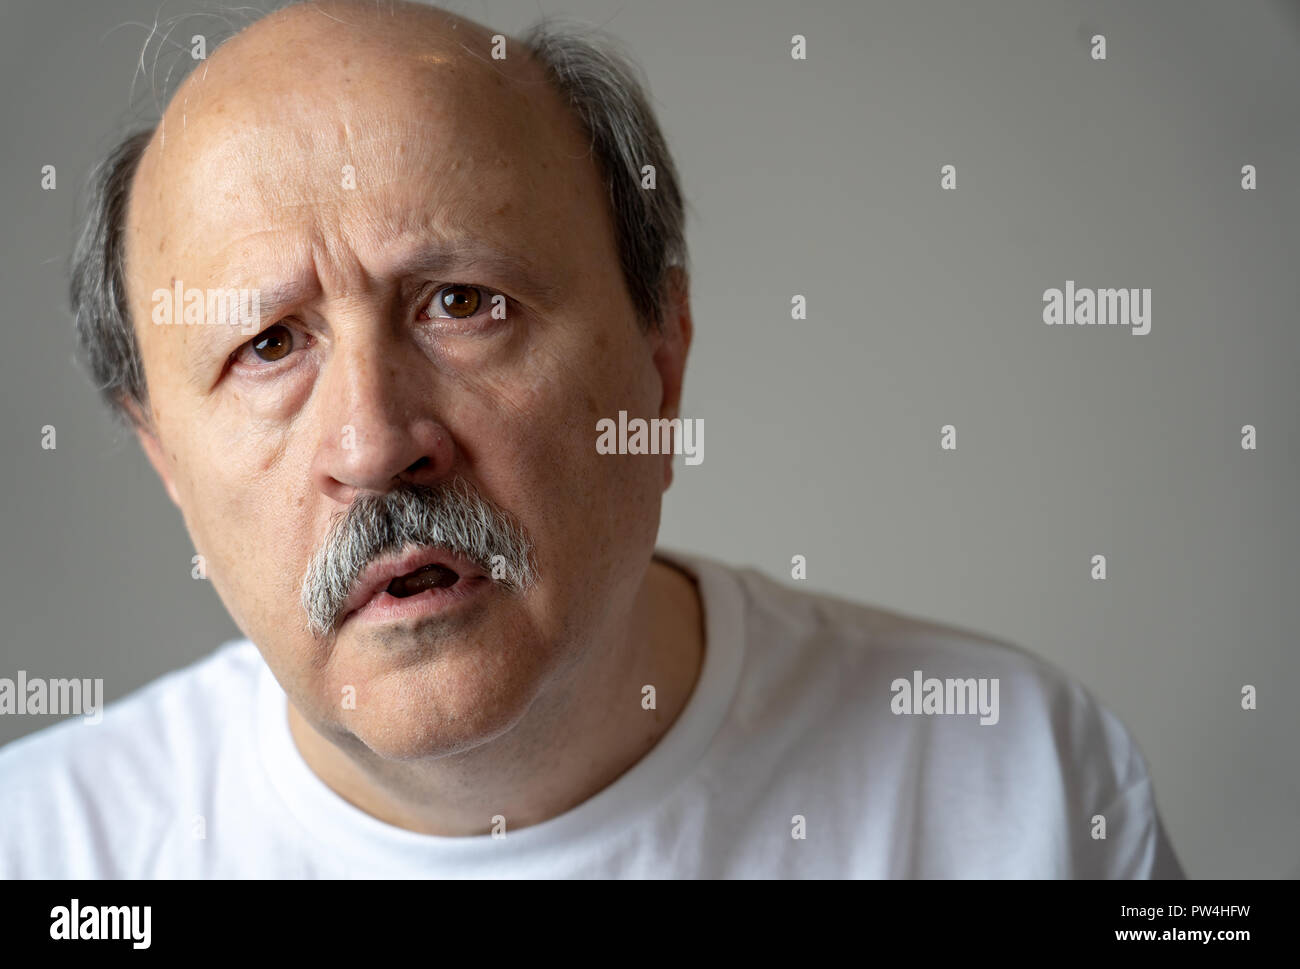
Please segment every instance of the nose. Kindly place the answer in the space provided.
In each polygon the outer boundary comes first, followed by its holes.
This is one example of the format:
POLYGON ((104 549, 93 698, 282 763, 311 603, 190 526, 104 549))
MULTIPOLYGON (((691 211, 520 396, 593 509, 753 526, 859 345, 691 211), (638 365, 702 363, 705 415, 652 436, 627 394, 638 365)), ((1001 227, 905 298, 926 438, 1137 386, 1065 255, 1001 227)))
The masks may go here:
POLYGON ((311 471, 315 487, 341 504, 349 504, 359 492, 385 493, 401 483, 432 484, 449 476, 456 461, 456 447, 450 431, 435 415, 435 377, 424 354, 386 328, 366 326, 339 333, 315 388, 321 402, 320 435, 311 471))

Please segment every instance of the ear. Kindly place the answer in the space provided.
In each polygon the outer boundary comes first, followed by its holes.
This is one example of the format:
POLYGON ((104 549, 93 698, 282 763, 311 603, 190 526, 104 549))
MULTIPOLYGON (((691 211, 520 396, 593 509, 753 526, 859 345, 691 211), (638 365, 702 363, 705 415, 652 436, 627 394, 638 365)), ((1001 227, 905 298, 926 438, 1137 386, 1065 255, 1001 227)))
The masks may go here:
MULTIPOLYGON (((665 307, 660 331, 652 331, 654 342, 653 362, 661 380, 662 394, 658 417, 671 420, 679 416, 686 361, 693 335, 693 324, 689 302, 689 280, 683 267, 669 267, 665 290, 665 307)), ((664 491, 671 485, 673 478, 673 453, 664 455, 664 491)))
POLYGON ((179 508, 180 502, 173 478, 167 465, 159 438, 151 420, 142 411, 138 403, 133 400, 124 400, 123 405, 128 414, 138 440, 149 461, 160 478, 171 500, 179 508))

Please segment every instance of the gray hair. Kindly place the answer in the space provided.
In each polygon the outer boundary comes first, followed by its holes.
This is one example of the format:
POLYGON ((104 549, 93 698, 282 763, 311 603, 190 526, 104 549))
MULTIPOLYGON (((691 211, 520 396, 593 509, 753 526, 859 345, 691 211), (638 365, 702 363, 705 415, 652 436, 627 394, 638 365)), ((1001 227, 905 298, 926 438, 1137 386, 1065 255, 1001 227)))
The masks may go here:
MULTIPOLYGON (((608 193, 622 274, 641 328, 659 328, 668 307, 666 289, 673 266, 689 272, 684 228, 685 206, 677 171, 637 69, 612 36, 580 22, 547 17, 529 29, 520 40, 544 69, 553 86, 587 132, 608 193), (647 164, 655 169, 655 189, 641 188, 641 171, 647 164)), ((124 222, 134 176, 154 127, 127 135, 93 170, 88 185, 88 211, 72 259, 70 293, 81 357, 107 404, 118 417, 127 418, 132 403, 146 420, 150 411, 143 368, 126 298, 124 222)))

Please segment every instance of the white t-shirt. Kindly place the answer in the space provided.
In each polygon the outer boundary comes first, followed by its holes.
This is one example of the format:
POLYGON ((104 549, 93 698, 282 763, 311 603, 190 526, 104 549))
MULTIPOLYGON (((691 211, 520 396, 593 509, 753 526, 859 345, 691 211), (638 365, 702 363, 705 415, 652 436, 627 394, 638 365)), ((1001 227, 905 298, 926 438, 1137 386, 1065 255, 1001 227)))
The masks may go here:
POLYGON ((56 877, 705 878, 799 877, 1084 878, 1183 877, 1160 823, 1144 759, 1121 723, 1061 672, 1015 647, 902 615, 792 589, 760 575, 689 555, 660 553, 698 578, 708 637, 699 681, 678 719, 648 754, 604 790, 564 814, 503 836, 440 837, 414 833, 377 820, 334 793, 305 765, 287 728, 286 696, 250 641, 238 640, 110 705, 96 726, 74 717, 0 749, 0 878, 56 877), (928 678, 985 680, 961 689, 926 685, 928 678), (959 695, 977 712, 954 713, 959 695))

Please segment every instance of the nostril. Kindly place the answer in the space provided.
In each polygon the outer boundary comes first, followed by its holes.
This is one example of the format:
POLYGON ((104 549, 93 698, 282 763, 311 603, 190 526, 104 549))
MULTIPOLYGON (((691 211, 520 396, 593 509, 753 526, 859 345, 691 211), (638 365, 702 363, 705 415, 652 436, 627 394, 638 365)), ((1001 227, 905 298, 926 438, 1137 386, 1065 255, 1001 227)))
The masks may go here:
POLYGON ((419 459, 407 468, 406 472, 412 472, 420 470, 426 467, 430 464, 430 459, 426 456, 419 459))

